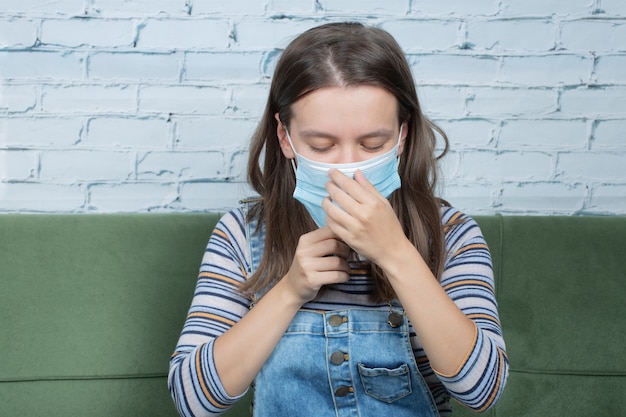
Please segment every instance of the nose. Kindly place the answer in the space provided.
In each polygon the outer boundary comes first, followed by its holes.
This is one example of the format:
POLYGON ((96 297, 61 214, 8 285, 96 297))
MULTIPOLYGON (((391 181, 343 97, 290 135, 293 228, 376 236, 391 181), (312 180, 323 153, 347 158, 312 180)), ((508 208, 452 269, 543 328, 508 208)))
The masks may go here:
POLYGON ((361 160, 358 154, 358 150, 351 146, 343 146, 338 156, 338 160, 334 163, 349 163, 360 162, 361 160))

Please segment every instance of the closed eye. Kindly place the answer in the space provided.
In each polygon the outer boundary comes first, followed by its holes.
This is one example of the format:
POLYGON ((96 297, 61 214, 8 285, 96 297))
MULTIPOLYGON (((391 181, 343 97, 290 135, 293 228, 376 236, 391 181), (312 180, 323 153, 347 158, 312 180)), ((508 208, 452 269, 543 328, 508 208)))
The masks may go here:
POLYGON ((331 148, 332 150, 333 145, 325 146, 322 147, 318 146, 309 145, 310 150, 316 153, 324 153, 330 151, 331 148))
POLYGON ((374 145, 362 145, 363 149, 364 149, 368 152, 376 152, 382 149, 383 148, 385 143, 380 143, 382 144, 374 145))

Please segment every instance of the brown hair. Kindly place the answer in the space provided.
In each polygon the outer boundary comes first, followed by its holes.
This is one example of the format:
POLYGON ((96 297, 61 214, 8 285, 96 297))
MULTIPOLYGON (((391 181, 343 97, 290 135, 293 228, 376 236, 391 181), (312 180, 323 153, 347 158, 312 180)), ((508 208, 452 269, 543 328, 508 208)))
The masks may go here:
MULTIPOLYGON (((406 234, 437 277, 441 278, 445 257, 445 245, 440 213, 441 200, 435 197, 437 174, 437 160, 435 156, 436 130, 443 138, 445 146, 440 158, 447 152, 448 144, 445 134, 422 114, 410 68, 400 47, 391 35, 384 30, 355 23, 332 23, 316 27, 305 32, 292 41, 283 52, 277 64, 262 119, 252 138, 248 164, 248 181, 262 199, 249 211, 248 220, 255 217, 266 225, 265 247, 259 267, 241 288, 244 293, 252 294, 272 285, 288 272, 300 236, 317 227, 303 206, 292 197, 295 186, 295 175, 288 159, 282 154, 277 137, 277 122, 274 116, 277 112, 282 123, 288 127, 291 119, 291 105, 307 94, 321 88, 335 86, 346 87, 364 85, 381 87, 393 94, 398 100, 398 120, 408 124, 408 133, 399 163, 399 172, 403 185, 388 198, 406 234)), ((378 265, 370 265, 375 288, 374 298, 387 301, 395 297, 394 291, 378 265)))

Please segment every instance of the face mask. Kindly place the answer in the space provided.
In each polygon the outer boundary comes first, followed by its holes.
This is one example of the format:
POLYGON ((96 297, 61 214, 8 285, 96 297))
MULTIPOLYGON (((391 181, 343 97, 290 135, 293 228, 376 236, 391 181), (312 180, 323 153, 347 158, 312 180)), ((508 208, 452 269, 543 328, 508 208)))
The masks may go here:
POLYGON ((333 168, 337 169, 352 179, 357 170, 361 170, 364 175, 380 194, 387 198, 402 185, 398 172, 398 150, 402 131, 401 127, 397 143, 390 151, 367 160, 353 163, 335 164, 318 162, 306 158, 296 152, 288 132, 287 137, 298 162, 297 167, 291 160, 296 176, 296 185, 293 196, 302 203, 319 227, 324 227, 326 214, 321 206, 323 199, 328 196, 325 186, 329 180, 328 171, 333 168))

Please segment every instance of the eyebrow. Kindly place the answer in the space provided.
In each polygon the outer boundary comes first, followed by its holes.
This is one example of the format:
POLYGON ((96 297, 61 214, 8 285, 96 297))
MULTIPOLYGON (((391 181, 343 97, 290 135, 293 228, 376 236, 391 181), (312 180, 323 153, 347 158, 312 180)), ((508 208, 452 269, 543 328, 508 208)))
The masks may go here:
MULTIPOLYGON (((325 132, 313 129, 306 129, 298 132, 300 136, 306 138, 317 137, 333 139, 338 139, 335 135, 325 132)), ((361 135, 356 139, 364 139, 378 137, 387 137, 392 136, 396 133, 393 130, 385 128, 381 128, 361 135)))

